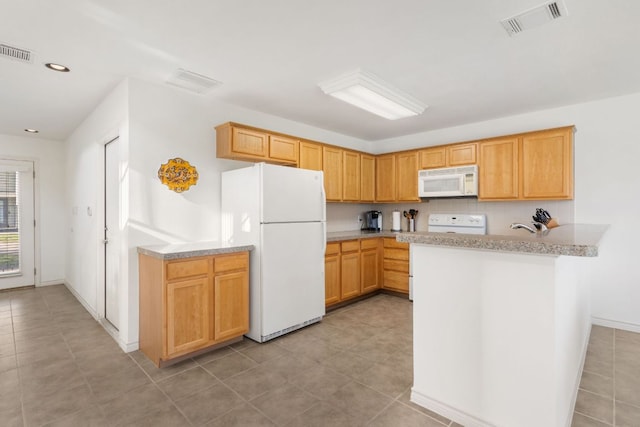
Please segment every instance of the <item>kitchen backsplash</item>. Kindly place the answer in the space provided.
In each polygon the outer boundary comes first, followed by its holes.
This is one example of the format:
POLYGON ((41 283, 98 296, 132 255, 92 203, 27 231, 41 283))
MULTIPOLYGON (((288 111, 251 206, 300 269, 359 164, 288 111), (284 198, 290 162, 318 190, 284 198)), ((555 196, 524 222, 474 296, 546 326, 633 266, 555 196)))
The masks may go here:
POLYGON ((574 223, 574 204, 573 200, 565 201, 530 201, 508 202, 480 202, 474 198, 462 198, 458 199, 434 199, 427 202, 417 203, 381 204, 363 204, 327 203, 327 228, 329 232, 337 231, 356 230, 360 228, 357 219, 358 215, 368 210, 380 210, 383 215, 383 230, 390 230, 392 226, 392 212, 397 209, 401 212, 401 230, 406 231, 408 227, 407 220, 402 216, 402 212, 411 209, 419 210, 416 220, 416 231, 426 231, 428 226, 428 213, 453 213, 457 214, 466 213, 483 213, 487 215, 487 233, 492 234, 500 234, 501 230, 508 230, 511 223, 516 222, 530 224, 537 208, 543 208, 550 212, 553 217, 558 219, 560 224, 574 223))

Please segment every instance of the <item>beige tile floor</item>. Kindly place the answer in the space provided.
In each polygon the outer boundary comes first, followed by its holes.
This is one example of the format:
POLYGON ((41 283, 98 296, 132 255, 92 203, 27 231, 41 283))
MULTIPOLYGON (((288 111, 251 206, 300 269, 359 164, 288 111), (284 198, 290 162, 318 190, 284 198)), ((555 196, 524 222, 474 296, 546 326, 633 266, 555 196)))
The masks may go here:
MULTIPOLYGON (((348 426, 459 426, 445 418, 409 402, 412 375, 411 302, 388 295, 380 295, 332 312, 320 323, 264 344, 256 344, 250 340, 158 370, 141 352, 125 354, 62 285, 42 288, 0 293, 0 426, 348 426)), ((640 340, 637 335, 598 327, 593 331, 573 426, 624 425, 640 426, 640 340)))

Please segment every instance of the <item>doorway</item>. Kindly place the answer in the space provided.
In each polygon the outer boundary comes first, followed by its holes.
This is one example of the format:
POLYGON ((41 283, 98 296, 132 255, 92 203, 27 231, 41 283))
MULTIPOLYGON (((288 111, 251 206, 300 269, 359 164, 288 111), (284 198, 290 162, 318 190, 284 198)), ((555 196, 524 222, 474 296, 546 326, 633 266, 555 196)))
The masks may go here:
POLYGON ((106 320, 115 328, 119 329, 119 294, 120 272, 119 254, 120 242, 119 210, 120 202, 120 173, 119 150, 119 138, 115 138, 104 145, 104 242, 105 248, 104 252, 105 274, 105 304, 104 311, 106 320))
POLYGON ((34 208, 34 165, 32 161, 0 159, 0 290, 35 285, 35 231, 34 208))

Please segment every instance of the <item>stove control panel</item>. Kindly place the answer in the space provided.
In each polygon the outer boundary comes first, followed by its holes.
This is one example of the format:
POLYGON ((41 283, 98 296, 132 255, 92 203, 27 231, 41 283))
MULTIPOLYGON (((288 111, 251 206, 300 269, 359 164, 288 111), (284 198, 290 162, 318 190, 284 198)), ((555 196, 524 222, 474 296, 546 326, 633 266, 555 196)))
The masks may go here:
POLYGON ((429 215, 428 224, 428 232, 440 232, 476 234, 486 234, 486 214, 447 214, 435 213, 429 215))

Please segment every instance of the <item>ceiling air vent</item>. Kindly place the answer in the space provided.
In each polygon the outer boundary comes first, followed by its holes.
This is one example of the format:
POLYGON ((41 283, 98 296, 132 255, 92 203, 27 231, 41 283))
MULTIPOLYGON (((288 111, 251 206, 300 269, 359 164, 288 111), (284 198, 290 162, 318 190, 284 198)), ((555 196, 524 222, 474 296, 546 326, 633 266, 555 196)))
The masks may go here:
POLYGON ((512 36, 521 32, 544 24, 556 19, 567 16, 567 10, 563 0, 558 0, 545 3, 521 13, 502 20, 500 22, 509 35, 512 36))
POLYGON ((222 83, 216 80, 193 72, 182 69, 178 69, 167 81, 167 83, 177 87, 179 87, 189 91, 201 94, 205 93, 214 88, 222 84, 222 83))
POLYGON ((31 51, 24 49, 19 48, 0 43, 0 57, 3 57, 27 63, 32 63, 33 59, 33 55, 31 51))

